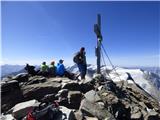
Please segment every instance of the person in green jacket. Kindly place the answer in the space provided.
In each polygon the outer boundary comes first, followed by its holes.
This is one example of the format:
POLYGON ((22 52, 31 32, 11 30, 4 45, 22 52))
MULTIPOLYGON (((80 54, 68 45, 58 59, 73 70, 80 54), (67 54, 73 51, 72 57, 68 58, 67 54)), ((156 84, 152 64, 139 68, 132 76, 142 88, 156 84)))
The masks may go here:
POLYGON ((40 68, 41 74, 46 77, 48 76, 48 70, 49 68, 47 64, 46 66, 46 62, 43 62, 40 68))

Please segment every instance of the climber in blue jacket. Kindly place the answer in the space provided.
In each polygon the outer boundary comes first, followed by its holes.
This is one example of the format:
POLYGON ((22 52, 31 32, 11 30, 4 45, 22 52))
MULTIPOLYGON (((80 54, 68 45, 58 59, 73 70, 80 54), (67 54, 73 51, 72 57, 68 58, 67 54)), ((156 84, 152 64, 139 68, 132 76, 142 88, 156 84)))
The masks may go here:
POLYGON ((60 59, 58 64, 57 65, 57 71, 56 72, 57 76, 62 76, 60 77, 64 76, 65 72, 66 71, 64 66, 63 63, 64 60, 60 59))
POLYGON ((75 80, 76 79, 76 75, 75 74, 70 72, 66 70, 64 65, 63 62, 65 60, 60 59, 58 64, 57 65, 56 75, 62 77, 68 77, 70 79, 75 80))

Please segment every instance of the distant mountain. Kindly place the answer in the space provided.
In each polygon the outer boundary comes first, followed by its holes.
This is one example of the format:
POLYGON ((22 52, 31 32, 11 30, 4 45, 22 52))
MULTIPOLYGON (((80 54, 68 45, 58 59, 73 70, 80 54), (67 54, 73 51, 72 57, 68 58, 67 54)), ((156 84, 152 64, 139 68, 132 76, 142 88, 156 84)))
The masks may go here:
MULTIPOLYGON (((9 76, 13 76, 19 73, 25 73, 26 71, 24 69, 25 65, 12 65, 4 64, 6 65, 2 65, 1 68, 1 78, 3 78, 9 76)), ((35 70, 39 69, 39 66, 37 65, 35 65, 35 70)))
POLYGON ((24 65, 12 65, 4 64, 6 65, 2 65, 1 68, 1 77, 4 77, 12 73, 20 71, 24 68, 24 65))

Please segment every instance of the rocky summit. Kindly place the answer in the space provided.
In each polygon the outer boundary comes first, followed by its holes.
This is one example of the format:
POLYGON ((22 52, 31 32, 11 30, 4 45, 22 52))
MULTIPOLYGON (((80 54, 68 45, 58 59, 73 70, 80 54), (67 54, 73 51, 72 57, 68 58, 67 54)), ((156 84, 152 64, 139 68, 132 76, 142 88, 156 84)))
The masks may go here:
POLYGON ((32 76, 22 73, 15 76, 9 78, 5 78, 1 83, 1 113, 2 111, 1 120, 28 120, 28 114, 30 111, 34 111, 37 120, 160 120, 160 106, 158 101, 153 97, 149 94, 137 84, 128 83, 127 81, 119 81, 115 82, 109 79, 102 75, 95 75, 89 80, 79 81, 73 80, 63 77, 56 77, 50 78, 39 76, 32 76), (35 108, 39 108, 39 112, 35 112, 35 108), (51 107, 52 112, 54 109, 54 113, 49 111, 51 107))

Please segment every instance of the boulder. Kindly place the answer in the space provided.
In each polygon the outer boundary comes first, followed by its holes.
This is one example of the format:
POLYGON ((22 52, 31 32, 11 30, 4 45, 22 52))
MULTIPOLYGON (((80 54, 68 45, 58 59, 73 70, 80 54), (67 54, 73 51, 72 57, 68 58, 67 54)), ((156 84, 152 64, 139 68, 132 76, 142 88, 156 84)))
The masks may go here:
POLYGON ((1 82, 1 94, 4 94, 9 92, 15 89, 20 89, 19 84, 17 80, 9 80, 11 81, 1 82))
POLYGON ((45 95, 50 94, 54 94, 52 93, 56 94, 61 88, 61 84, 56 82, 46 82, 42 83, 29 85, 22 87, 23 94, 26 100, 35 99, 39 100, 43 98, 45 95))
POLYGON ((160 115, 159 117, 160 113, 159 114, 156 112, 152 110, 153 111, 150 111, 146 119, 149 120, 160 120, 160 115))
POLYGON ((17 74, 17 75, 12 77, 13 80, 17 80, 19 82, 27 82, 29 77, 30 76, 26 73, 19 73, 21 74, 17 74))
POLYGON ((69 90, 68 92, 68 89, 62 89, 58 92, 57 96, 63 98, 67 98, 69 90))
POLYGON ((3 113, 0 117, 0 120, 17 120, 11 115, 13 114, 9 114, 3 115, 3 113))
POLYGON ((19 86, 18 82, 16 80, 12 80, 7 82, 6 82, 2 84, 1 85, 1 92, 2 90, 1 95, 1 111, 4 112, 8 110, 14 106, 16 104, 24 100, 24 98, 19 86))
POLYGON ((102 119, 109 118, 110 120, 114 120, 114 117, 108 112, 107 108, 105 108, 103 104, 100 102, 95 103, 91 102, 86 99, 83 99, 81 103, 80 109, 85 116, 93 117, 97 117, 98 119, 102 119))
POLYGON ((32 76, 34 77, 30 77, 27 83, 27 85, 35 84, 39 83, 43 83, 46 82, 46 78, 42 76, 32 76))
POLYGON ((13 108, 13 112, 12 113, 15 118, 18 119, 22 118, 27 115, 28 112, 33 110, 34 107, 38 107, 40 103, 36 100, 31 100, 29 101, 23 102, 15 105, 13 108))
POLYGON ((143 117, 141 112, 139 110, 139 112, 131 114, 131 119, 136 120, 141 120, 142 118, 143 117))
POLYGON ((131 115, 130 111, 131 111, 129 106, 128 105, 124 105, 120 99, 114 94, 110 91, 107 92, 99 93, 101 98, 102 98, 103 101, 106 107, 109 108, 109 112, 111 112, 113 114, 116 119, 130 119, 130 115, 131 115))
POLYGON ((79 110, 74 113, 75 115, 76 120, 84 120, 84 118, 83 113, 79 110))
POLYGON ((99 96, 96 91, 92 90, 86 93, 84 94, 86 95, 84 95, 87 100, 91 102, 97 102, 102 101, 100 97, 99 96))
POLYGON ((75 116, 73 111, 63 106, 60 106, 60 109, 62 112, 63 113, 62 120, 75 120, 75 116))
POLYGON ((93 89, 94 89, 94 84, 92 84, 89 82, 84 82, 80 83, 80 91, 83 93, 85 93, 93 89))
POLYGON ((67 89, 71 91, 80 91, 80 86, 77 82, 71 81, 73 82, 63 83, 62 85, 62 89, 67 89))
POLYGON ((79 108, 81 101, 81 100, 83 96, 81 92, 79 91, 69 91, 68 96, 68 101, 70 106, 69 107, 73 109, 79 109, 79 108))

